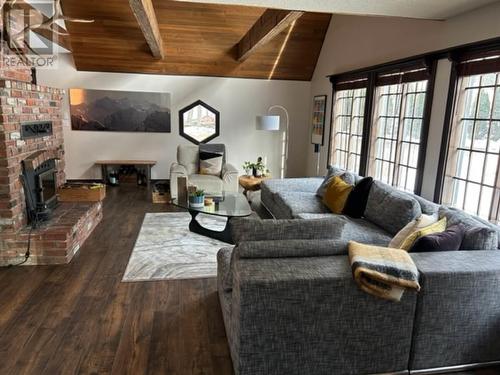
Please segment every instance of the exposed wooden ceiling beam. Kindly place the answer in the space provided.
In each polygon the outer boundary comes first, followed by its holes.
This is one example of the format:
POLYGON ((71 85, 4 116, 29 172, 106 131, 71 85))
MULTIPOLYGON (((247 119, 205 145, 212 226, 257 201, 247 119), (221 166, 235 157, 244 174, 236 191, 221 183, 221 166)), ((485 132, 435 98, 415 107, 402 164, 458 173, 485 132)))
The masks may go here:
POLYGON ((274 38, 300 17, 302 16, 304 12, 273 9, 267 9, 251 28, 243 37, 237 45, 237 61, 243 61, 259 48, 274 38))
POLYGON ((164 59, 164 53, 163 44, 157 20, 151 0, 129 0, 130 6, 138 22, 141 29, 154 57, 158 59, 164 59))

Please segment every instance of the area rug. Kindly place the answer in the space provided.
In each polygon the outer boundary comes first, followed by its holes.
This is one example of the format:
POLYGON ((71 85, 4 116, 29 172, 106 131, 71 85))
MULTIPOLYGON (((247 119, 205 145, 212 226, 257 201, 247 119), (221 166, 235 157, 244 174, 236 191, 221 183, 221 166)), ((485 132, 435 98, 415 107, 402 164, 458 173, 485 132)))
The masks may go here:
MULTIPOLYGON (((188 212, 182 213, 146 213, 141 229, 124 274, 122 281, 127 282, 157 280, 186 279, 216 277, 216 255, 219 248, 231 246, 223 242, 190 232, 188 228, 191 217, 188 212)), ((209 215, 199 214, 197 219, 203 226, 215 230, 222 230, 226 222, 225 218, 209 215)))

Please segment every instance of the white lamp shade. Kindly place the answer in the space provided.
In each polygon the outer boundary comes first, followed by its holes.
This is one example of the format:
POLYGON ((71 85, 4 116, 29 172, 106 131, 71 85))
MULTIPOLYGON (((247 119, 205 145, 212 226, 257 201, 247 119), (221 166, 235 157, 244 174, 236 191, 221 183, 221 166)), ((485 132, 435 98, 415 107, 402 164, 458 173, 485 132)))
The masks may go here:
POLYGON ((267 115, 263 116, 257 116, 256 119, 256 130, 275 131, 279 131, 280 129, 280 117, 278 116, 270 115, 267 115))

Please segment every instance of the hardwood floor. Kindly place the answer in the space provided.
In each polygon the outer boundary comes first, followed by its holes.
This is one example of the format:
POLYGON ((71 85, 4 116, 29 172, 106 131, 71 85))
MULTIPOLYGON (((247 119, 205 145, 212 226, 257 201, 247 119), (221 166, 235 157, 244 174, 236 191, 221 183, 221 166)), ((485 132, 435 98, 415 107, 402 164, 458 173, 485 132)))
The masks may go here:
MULTIPOLYGON (((69 265, 7 268, 0 269, 0 375, 33 374, 115 374, 224 375, 233 373, 214 279, 120 283, 145 213, 173 210, 165 205, 152 205, 145 192, 134 186, 124 186, 109 189, 104 209, 104 219, 69 265)), ((485 370, 467 374, 486 375, 500 374, 497 370, 485 370)))
POLYGON ((20 267, 0 270, 0 375, 27 374, 185 374, 224 375, 233 373, 214 279, 125 283, 120 283, 145 212, 174 210, 164 205, 152 205, 144 191, 134 186, 124 186, 109 190, 104 209, 104 219, 70 264, 65 266, 20 267))

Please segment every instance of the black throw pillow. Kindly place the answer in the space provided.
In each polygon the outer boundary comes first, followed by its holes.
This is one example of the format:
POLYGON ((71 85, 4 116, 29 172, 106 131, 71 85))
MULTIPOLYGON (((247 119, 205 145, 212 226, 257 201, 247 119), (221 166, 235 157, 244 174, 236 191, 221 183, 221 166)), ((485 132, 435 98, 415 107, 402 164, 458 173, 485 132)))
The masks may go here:
POLYGON ((343 214, 347 215, 354 218, 359 218, 363 217, 366 208, 368 197, 373 181, 373 177, 365 177, 358 182, 354 187, 347 198, 346 203, 343 210, 343 214))
POLYGON ((428 235, 417 239, 409 251, 412 252, 421 252, 444 251, 455 251, 459 250, 465 234, 465 227, 461 224, 457 224, 449 227, 443 232, 428 235))

